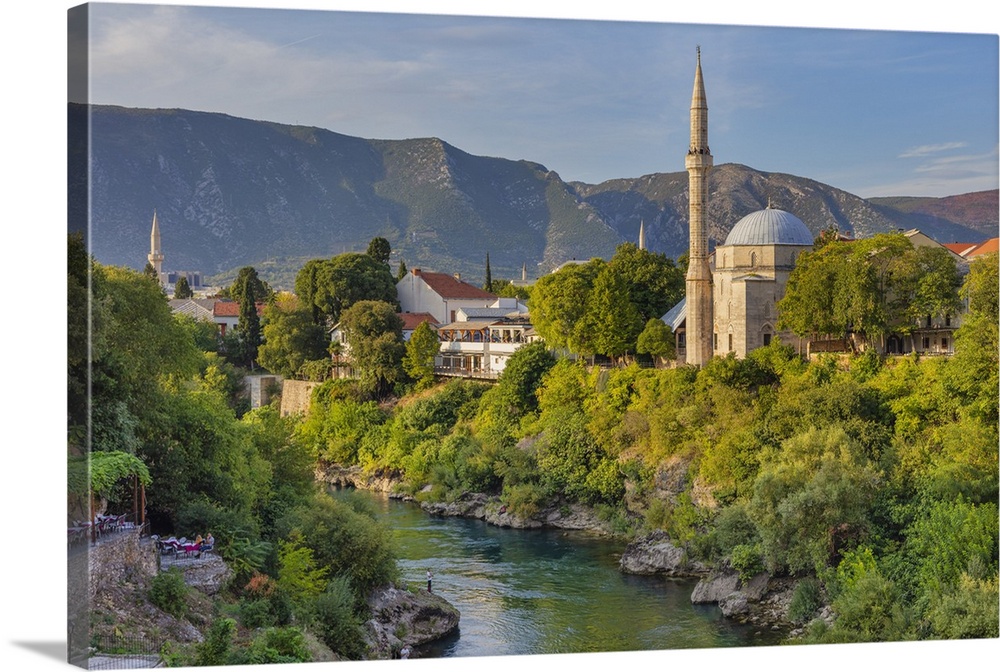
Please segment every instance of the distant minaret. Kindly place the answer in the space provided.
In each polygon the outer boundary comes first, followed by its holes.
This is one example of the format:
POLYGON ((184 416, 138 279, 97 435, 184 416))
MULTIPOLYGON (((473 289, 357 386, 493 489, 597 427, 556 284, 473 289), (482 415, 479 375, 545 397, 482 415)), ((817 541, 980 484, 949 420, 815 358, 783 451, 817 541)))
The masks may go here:
POLYGON ((527 279, 526 262, 523 262, 522 267, 521 279, 522 283, 526 283, 527 279))
POLYGON ((638 242, 638 247, 641 251, 646 249, 645 238, 644 221, 641 219, 640 226, 638 242))
POLYGON ((708 144, 708 109, 701 68, 699 46, 690 114, 690 145, 685 162, 689 177, 689 264, 686 279, 686 363, 700 366, 705 364, 713 357, 713 316, 712 279, 708 261, 708 227, 707 220, 708 173, 714 163, 708 144))
POLYGON ((162 269, 162 264, 164 257, 162 251, 160 234, 156 212, 154 211, 150 242, 150 252, 147 258, 149 262, 154 268, 158 279, 161 277, 162 269))

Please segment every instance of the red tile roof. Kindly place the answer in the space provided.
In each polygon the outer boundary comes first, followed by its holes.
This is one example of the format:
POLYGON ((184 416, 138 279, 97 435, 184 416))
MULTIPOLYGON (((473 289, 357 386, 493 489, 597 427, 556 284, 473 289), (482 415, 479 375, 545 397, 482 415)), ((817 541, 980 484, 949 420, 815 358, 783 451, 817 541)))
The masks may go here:
MULTIPOLYGON (((239 303, 231 300, 217 300, 214 305, 213 314, 216 317, 239 317, 239 303)), ((256 305, 258 315, 261 315, 264 307, 263 303, 258 302, 256 305)))
POLYGON ((998 252, 998 243, 1000 243, 1000 238, 992 238, 987 240, 972 249, 967 251, 963 256, 969 258, 993 252, 998 252))
POLYGON ((975 243, 961 243, 958 242, 954 243, 944 243, 943 246, 956 254, 964 256, 965 252, 972 249, 978 245, 975 243))
POLYGON ((496 296, 480 288, 456 279, 452 274, 425 272, 415 268, 412 274, 423 279, 429 287, 444 299, 472 299, 495 300, 496 296))
POLYGON ((437 328, 437 324, 435 318, 432 314, 424 312, 420 313, 410 313, 398 313, 399 317, 403 320, 403 331, 410 331, 415 330, 422 322, 428 322, 432 328, 437 328))

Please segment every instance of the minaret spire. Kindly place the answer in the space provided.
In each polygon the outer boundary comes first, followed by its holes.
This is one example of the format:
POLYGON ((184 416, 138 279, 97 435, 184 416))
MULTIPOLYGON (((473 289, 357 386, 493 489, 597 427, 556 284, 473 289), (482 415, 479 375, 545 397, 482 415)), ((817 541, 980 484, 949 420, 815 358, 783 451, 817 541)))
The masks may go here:
POLYGON ((640 225, 638 241, 638 247, 641 251, 646 249, 645 237, 644 220, 640 220, 640 225))
POLYGON ((156 211, 154 210, 150 242, 150 252, 147 258, 149 262, 156 271, 157 279, 160 278, 162 271, 162 263, 164 259, 161 246, 160 232, 158 222, 156 211))
POLYGON ((685 162, 689 177, 689 264, 686 279, 686 360, 688 364, 703 365, 710 360, 714 352, 713 334, 714 330, 712 279, 708 261, 708 227, 707 218, 708 174, 714 162, 708 144, 708 108, 703 79, 700 46, 697 49, 697 61, 690 113, 690 143, 685 162))

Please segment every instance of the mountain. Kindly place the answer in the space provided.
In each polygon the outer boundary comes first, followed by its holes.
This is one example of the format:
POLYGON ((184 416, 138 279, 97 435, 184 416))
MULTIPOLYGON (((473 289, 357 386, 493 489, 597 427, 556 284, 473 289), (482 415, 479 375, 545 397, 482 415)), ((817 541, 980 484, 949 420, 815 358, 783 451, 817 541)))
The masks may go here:
MULTIPOLYGON (((149 247, 149 232, 154 209, 160 223, 166 270, 197 270, 226 282, 240 266, 251 264, 274 286, 289 288, 304 261, 352 250, 363 251, 372 237, 384 236, 393 247, 393 271, 400 258, 406 265, 482 278, 488 252, 494 277, 519 277, 523 263, 532 278, 568 260, 611 255, 620 242, 637 240, 640 221, 645 221, 649 248, 675 257, 687 248, 687 174, 682 171, 615 180, 596 185, 563 181, 558 174, 537 163, 471 155, 439 139, 367 140, 316 128, 242 119, 215 112, 69 105, 69 169, 70 229, 85 228, 89 209, 93 255, 103 263, 143 268, 149 247)), ((995 234, 997 191, 983 193, 981 200, 993 202, 992 220, 970 219, 973 208, 947 199, 917 199, 921 203, 867 200, 808 179, 726 163, 713 169, 710 179, 712 238, 719 242, 741 217, 770 203, 798 215, 815 234, 832 225, 856 235, 916 227, 939 239, 977 242, 995 234)))

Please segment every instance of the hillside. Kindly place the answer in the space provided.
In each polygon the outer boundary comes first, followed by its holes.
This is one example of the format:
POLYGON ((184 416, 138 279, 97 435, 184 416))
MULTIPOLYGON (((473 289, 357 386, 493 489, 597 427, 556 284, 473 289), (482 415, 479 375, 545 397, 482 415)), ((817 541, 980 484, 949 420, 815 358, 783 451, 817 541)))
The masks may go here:
MULTIPOLYGON (((523 263, 532 278, 572 258, 609 257, 620 242, 637 240, 640 221, 645 221, 650 249, 676 257, 687 247, 687 175, 682 170, 596 184, 565 183, 557 173, 537 163, 471 155, 439 139, 367 140, 312 127, 293 126, 193 111, 90 106, 90 201, 93 253, 104 263, 142 268, 148 251, 150 222, 155 209, 160 223, 166 270, 196 270, 226 280, 242 265, 252 264, 276 287, 290 287, 297 269, 307 260, 365 248, 372 236, 387 237, 394 251, 393 262, 481 278, 488 251, 494 277, 519 277, 523 263)), ((942 240, 980 241, 997 230, 996 190, 980 196, 995 207, 972 208, 968 199, 865 200, 838 189, 804 178, 727 164, 714 168, 710 179, 712 238, 719 242, 741 217, 770 203, 795 213, 816 233, 832 225, 857 235, 915 226, 942 240)), ((87 223, 87 107, 69 105, 70 229, 82 229, 87 223)))

